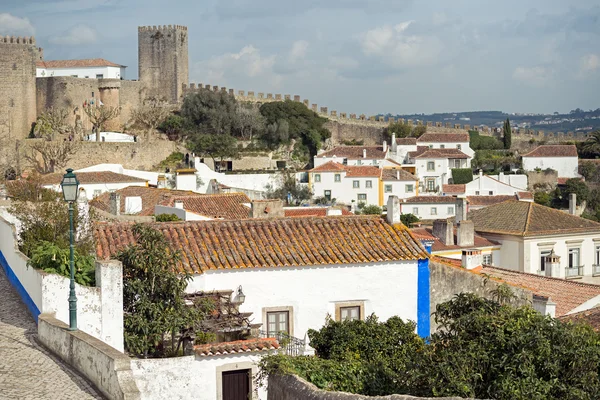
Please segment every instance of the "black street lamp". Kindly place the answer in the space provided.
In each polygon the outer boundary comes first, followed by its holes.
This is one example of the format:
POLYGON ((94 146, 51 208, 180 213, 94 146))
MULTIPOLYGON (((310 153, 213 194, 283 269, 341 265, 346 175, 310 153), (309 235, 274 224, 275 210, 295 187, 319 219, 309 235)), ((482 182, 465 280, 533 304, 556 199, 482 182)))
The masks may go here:
POLYGON ((67 172, 63 177, 61 184, 64 200, 69 203, 69 216, 70 228, 69 232, 70 238, 70 291, 68 300, 69 302, 69 330, 73 331, 77 330, 77 300, 75 291, 74 268, 74 243, 73 212, 73 204, 77 199, 79 182, 71 167, 65 171, 67 172))

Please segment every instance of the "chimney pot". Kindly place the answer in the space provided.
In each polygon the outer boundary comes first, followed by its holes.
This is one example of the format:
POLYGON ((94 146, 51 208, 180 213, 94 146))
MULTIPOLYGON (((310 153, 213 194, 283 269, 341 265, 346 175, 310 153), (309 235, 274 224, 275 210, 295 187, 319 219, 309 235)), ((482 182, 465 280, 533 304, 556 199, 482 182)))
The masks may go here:
POLYGON ((459 223, 463 220, 467 220, 467 205, 466 198, 457 198, 456 201, 456 207, 455 223, 459 223))
POLYGON ((363 149, 363 158, 367 158, 367 150, 365 149, 363 149))
POLYGON ((387 143, 384 139, 383 144, 383 152, 386 153, 387 151, 387 143))
POLYGON ((179 200, 176 200, 174 203, 174 207, 180 209, 184 209, 184 205, 183 201, 179 200))
POLYGON ((466 220, 461 220, 457 225, 457 246, 463 247, 474 246, 474 225, 472 221, 466 220))
POLYGON ((436 237, 445 245, 451 246, 454 245, 454 239, 453 224, 444 219, 434 220, 432 233, 436 237))
POLYGON ((462 267, 466 269, 471 270, 482 266, 482 254, 481 250, 475 249, 469 249, 467 250, 462 250, 462 267))
POLYGON ((576 193, 570 193, 569 196, 569 214, 574 215, 576 215, 576 193))
POLYGON ((400 180, 400 170, 396 170, 396 176, 397 180, 400 180))
POLYGON ((560 277, 560 257, 555 254, 554 250, 552 250, 549 255, 545 256, 545 270, 544 272, 547 277, 553 277, 557 278, 560 277))
POLYGON ((388 196, 387 207, 387 222, 391 225, 401 223, 401 219, 400 218, 401 214, 400 209, 400 202, 398 197, 394 195, 388 196))

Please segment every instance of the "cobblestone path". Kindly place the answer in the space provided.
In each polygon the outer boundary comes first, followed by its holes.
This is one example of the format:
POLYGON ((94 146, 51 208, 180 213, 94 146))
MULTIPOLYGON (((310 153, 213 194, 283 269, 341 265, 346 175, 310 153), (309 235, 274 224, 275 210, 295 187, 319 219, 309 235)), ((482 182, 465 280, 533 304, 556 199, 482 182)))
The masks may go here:
POLYGON ((0 399, 36 400, 41 399, 104 399, 84 378, 42 347, 37 341, 37 327, 27 309, 14 289, 7 280, 4 270, 0 266, 0 399))

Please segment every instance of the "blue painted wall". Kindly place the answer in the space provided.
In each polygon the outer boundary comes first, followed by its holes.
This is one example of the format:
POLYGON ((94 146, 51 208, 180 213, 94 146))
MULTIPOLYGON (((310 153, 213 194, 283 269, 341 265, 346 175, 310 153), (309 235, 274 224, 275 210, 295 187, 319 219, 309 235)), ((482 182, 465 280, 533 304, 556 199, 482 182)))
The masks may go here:
MULTIPOLYGON (((430 336, 430 278, 429 259, 418 260, 417 295, 417 332, 419 336, 426 338, 430 336)), ((424 246, 427 252, 431 254, 431 243, 423 243, 424 246)))
POLYGON ((0 263, 6 275, 8 280, 11 284, 16 290, 37 324, 40 312, 38 308, 29 294, 25 289, 22 284, 19 280, 5 258, 2 252, 0 250, 0 263))

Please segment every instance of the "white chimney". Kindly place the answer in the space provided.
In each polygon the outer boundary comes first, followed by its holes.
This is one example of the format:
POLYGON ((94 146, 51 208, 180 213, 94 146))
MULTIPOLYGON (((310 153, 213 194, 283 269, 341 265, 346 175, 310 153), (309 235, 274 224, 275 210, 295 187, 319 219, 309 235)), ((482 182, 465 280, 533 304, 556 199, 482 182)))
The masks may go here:
POLYGON ((386 153, 387 151, 387 143, 384 139, 383 144, 383 152, 386 153))
POLYGON ((342 211, 341 209, 329 208, 326 211, 326 215, 329 216, 340 216, 342 215, 342 211))
POLYGON ((396 176, 397 180, 400 180, 400 170, 396 170, 396 176))
POLYGON ((477 268, 482 266, 482 254, 481 250, 473 249, 467 250, 462 250, 462 267, 469 270, 477 268))
POLYGON ((559 278, 561 269, 560 268, 560 256, 556 256, 553 249, 550 254, 546 256, 544 260, 545 264, 545 276, 550 277, 559 278))
POLYGON ((395 153, 397 151, 397 147, 396 134, 394 133, 392 133, 391 140, 391 151, 395 153))
POLYGON ((363 149, 363 158, 367 158, 367 150, 365 149, 363 149))
POLYGON ((574 215, 576 215, 576 193, 570 193, 569 196, 569 214, 574 215))
POLYGON ((466 198, 457 198, 456 201, 456 210, 455 221, 458 225, 462 220, 466 220, 467 218, 467 203, 466 198))
POLYGON ((387 222, 391 225, 401 223, 401 219, 400 202, 398 197, 394 195, 388 196, 387 207, 387 222))
POLYGON ((180 209, 184 209, 184 205, 183 201, 179 200, 176 200, 174 203, 174 207, 180 209))
POLYGON ((543 315, 547 315, 555 319, 556 309, 556 304, 549 297, 534 295, 532 305, 534 309, 543 315))

